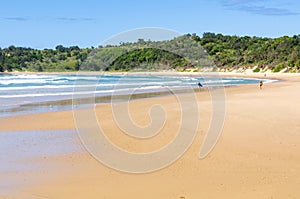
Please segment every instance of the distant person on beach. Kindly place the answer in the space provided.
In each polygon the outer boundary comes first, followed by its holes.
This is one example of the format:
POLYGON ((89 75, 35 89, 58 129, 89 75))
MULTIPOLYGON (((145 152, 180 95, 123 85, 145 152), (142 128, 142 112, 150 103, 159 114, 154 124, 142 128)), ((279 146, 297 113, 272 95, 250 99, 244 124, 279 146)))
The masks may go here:
POLYGON ((199 81, 198 84, 199 88, 203 87, 203 86, 199 81))
POLYGON ((263 83, 263 81, 260 81, 259 83, 260 89, 262 89, 263 83))

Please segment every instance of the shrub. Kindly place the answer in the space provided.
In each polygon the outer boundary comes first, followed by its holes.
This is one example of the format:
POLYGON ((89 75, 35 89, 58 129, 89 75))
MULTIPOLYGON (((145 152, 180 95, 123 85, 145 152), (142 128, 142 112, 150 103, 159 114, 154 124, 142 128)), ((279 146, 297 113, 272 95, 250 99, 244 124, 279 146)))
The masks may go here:
POLYGON ((279 72, 284 68, 284 64, 282 63, 280 64, 276 67, 275 68, 273 71, 274 72, 279 72))
POLYGON ((258 67, 254 69, 253 72, 258 73, 256 72, 260 72, 260 68, 258 67))

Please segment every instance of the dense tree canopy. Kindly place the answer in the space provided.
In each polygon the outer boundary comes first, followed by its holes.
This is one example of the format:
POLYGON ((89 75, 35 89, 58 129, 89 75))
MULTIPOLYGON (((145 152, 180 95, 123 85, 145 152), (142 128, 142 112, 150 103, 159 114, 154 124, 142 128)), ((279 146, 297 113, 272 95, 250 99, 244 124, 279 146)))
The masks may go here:
POLYGON ((141 49, 136 49, 128 52, 120 56, 112 62, 107 70, 123 70, 127 71, 134 70, 151 70, 162 69, 169 70, 174 69, 179 70, 184 69, 187 67, 192 67, 190 63, 185 59, 178 55, 167 51, 153 48, 145 48, 141 49))
POLYGON ((155 69, 158 66, 169 66, 165 68, 184 71, 188 68, 198 68, 214 64, 207 59, 203 52, 207 52, 208 55, 219 69, 228 70, 258 66, 254 72, 269 70, 276 72, 283 70, 291 72, 300 72, 300 35, 296 35, 292 37, 285 36, 278 38, 266 38, 243 36, 230 36, 212 33, 204 33, 201 38, 195 34, 189 34, 167 41, 154 42, 141 39, 134 43, 123 43, 117 46, 108 46, 95 48, 86 48, 82 49, 77 46, 66 47, 59 45, 54 49, 48 49, 40 50, 29 48, 10 46, 0 50, 0 71, 75 71, 80 69, 85 70, 125 71, 132 70, 136 70, 140 68, 147 69, 147 67, 140 67, 148 65, 148 69, 155 69), (199 46, 203 46, 203 50, 199 50, 199 46))
POLYGON ((0 71, 15 71, 13 70, 22 71, 40 71, 38 72, 47 71, 73 71, 78 70, 81 63, 85 60, 89 53, 90 53, 91 49, 81 49, 76 46, 74 46, 67 48, 60 45, 56 47, 56 50, 50 49, 39 50, 28 48, 19 47, 11 46, 7 48, 0 49, 0 71))
POLYGON ((219 68, 235 68, 251 66, 258 66, 262 70, 270 69, 277 72, 285 68, 288 71, 293 72, 300 71, 300 35, 296 35, 292 37, 285 36, 278 38, 264 38, 244 36, 245 37, 231 36, 225 36, 221 34, 208 33, 204 33, 202 38, 195 36, 195 39, 201 43, 201 44, 207 51, 219 68))

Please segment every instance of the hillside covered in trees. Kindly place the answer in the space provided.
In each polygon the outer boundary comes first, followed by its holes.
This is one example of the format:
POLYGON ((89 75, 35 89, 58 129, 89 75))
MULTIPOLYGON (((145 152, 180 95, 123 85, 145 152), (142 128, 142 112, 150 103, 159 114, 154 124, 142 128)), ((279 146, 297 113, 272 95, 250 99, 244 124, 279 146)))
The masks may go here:
POLYGON ((81 49, 77 46, 69 47, 63 47, 62 45, 58 45, 55 49, 48 49, 40 50, 28 48, 11 46, 7 48, 0 49, 0 71, 36 71, 40 72, 47 71, 73 71, 78 70, 81 63, 85 60, 92 49, 81 49))
POLYGON ((270 70, 274 72, 284 71, 289 72, 300 72, 300 35, 296 35, 292 37, 285 36, 278 38, 266 38, 243 36, 243 37, 209 33, 204 33, 202 37, 192 34, 187 34, 177 38, 167 41, 161 41, 157 42, 140 39, 134 43, 122 43, 117 46, 109 46, 94 48, 80 48, 77 46, 66 47, 59 45, 54 49, 46 49, 40 50, 29 48, 11 46, 0 50, 0 71, 36 71, 40 72, 45 71, 71 71, 84 70, 97 71, 101 70, 108 71, 154 70, 161 69, 169 70, 186 71, 192 69, 192 71, 197 71, 203 68, 211 67, 215 70, 224 70, 245 69, 257 66, 254 72, 270 70))
POLYGON ((231 36, 225 36, 220 34, 208 33, 204 33, 202 39, 194 34, 194 38, 201 43, 201 44, 207 51, 219 68, 238 68, 241 66, 245 67, 250 66, 258 66, 258 69, 265 70, 270 69, 274 72, 278 72, 286 67, 286 71, 293 72, 300 72, 300 35, 296 35, 292 37, 285 36, 278 38, 264 38, 244 36, 245 37, 231 36))

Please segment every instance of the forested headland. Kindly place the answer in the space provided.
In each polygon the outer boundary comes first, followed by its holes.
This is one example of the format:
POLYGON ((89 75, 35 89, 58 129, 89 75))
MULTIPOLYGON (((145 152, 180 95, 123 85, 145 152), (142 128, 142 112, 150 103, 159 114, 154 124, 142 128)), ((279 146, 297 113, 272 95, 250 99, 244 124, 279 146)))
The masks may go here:
POLYGON ((132 43, 121 43, 118 45, 100 46, 96 48, 80 48, 77 46, 66 47, 59 45, 54 49, 43 49, 43 50, 21 47, 10 46, 6 48, 0 48, 0 72, 21 71, 52 72, 86 70, 95 71, 103 70, 108 71, 157 70, 162 67, 167 70, 186 71, 197 71, 210 65, 214 65, 214 70, 222 71, 243 70, 253 68, 253 72, 263 72, 267 71, 278 72, 300 72, 300 35, 296 35, 291 37, 287 36, 276 38, 267 38, 244 36, 233 36, 211 33, 205 33, 201 36, 194 34, 188 34, 166 41, 154 42, 141 39, 132 43), (199 52, 199 46, 204 50, 199 52))

